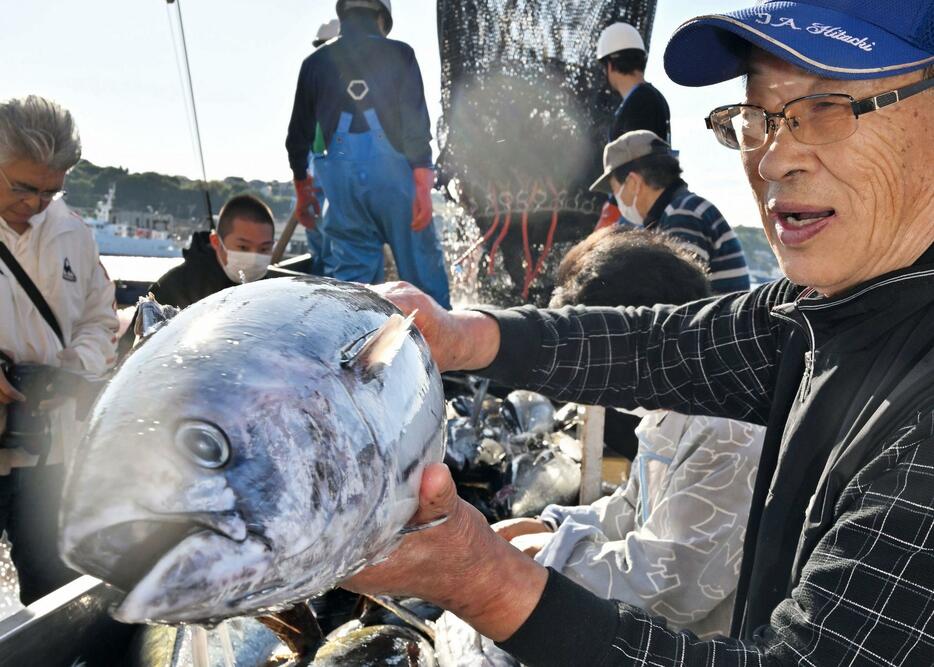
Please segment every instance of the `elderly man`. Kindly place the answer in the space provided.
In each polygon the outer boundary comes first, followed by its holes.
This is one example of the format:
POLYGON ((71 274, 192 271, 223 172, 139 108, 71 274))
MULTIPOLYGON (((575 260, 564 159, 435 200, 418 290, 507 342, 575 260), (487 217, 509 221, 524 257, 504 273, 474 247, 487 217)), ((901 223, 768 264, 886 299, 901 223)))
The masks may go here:
POLYGON ((677 307, 445 313, 408 288, 389 290, 405 308, 419 307, 419 321, 442 369, 473 369, 568 400, 731 417, 768 425, 748 523, 731 636, 702 641, 688 632, 677 633, 635 606, 600 599, 521 555, 487 528, 477 513, 458 501, 445 468, 433 465, 423 477, 419 524, 446 514, 446 523, 409 536, 393 557, 346 582, 353 590, 404 592, 435 601, 453 611, 529 665, 694 664, 934 664, 931 611, 934 600, 934 274, 934 106, 930 97, 934 60, 934 15, 929 0, 902 0, 897 7, 869 0, 813 0, 806 2, 767 2, 746 10, 694 19, 677 29, 666 51, 666 70, 679 83, 701 86, 746 74, 746 102, 717 108, 707 120, 721 143, 740 152, 769 240, 788 279, 741 293, 677 307))
MULTIPOLYGON (((88 227, 62 200, 65 175, 80 160, 81 144, 71 113, 51 101, 35 96, 0 103, 0 362, 0 410, 27 399, 5 377, 15 364, 39 364, 93 374, 103 373, 113 362, 117 321, 114 310, 114 288, 100 264, 96 244, 88 227)), ((19 573, 21 602, 28 604, 76 575, 63 566, 57 555, 57 520, 67 436, 76 432, 73 402, 59 395, 50 402, 62 404, 43 416, 49 424, 52 439, 39 457, 11 443, 0 418, 0 531, 5 529, 12 544, 12 557, 19 573)))

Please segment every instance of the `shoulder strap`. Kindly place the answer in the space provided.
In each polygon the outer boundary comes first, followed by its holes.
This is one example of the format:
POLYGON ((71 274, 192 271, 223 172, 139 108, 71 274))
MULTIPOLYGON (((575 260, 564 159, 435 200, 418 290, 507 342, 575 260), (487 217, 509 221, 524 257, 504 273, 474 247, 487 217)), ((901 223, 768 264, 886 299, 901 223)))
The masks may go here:
POLYGON ((66 345, 61 328, 51 308, 37 287, 4 243, 0 240, 0 257, 5 265, 9 268, 36 308, 58 338, 64 349, 66 345))

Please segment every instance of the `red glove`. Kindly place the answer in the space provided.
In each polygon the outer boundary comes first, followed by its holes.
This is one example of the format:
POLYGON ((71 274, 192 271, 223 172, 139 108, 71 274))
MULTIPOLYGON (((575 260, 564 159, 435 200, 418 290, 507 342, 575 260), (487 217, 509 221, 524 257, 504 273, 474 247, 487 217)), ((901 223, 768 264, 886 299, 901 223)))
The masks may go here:
POLYGON ((622 216, 622 215, 615 203, 608 202, 602 207, 601 215, 594 231, 610 226, 619 222, 622 216))
POLYGON ((318 198, 322 196, 322 189, 315 187, 315 182, 313 177, 309 176, 302 180, 295 180, 294 183, 297 199, 295 214, 300 224, 308 229, 314 229, 317 219, 321 213, 321 206, 318 198))
POLYGON ((432 209, 431 190, 435 180, 435 174, 433 168, 422 167, 413 170, 413 175, 415 190, 415 194, 413 202, 412 229, 417 232, 423 230, 432 223, 432 209))

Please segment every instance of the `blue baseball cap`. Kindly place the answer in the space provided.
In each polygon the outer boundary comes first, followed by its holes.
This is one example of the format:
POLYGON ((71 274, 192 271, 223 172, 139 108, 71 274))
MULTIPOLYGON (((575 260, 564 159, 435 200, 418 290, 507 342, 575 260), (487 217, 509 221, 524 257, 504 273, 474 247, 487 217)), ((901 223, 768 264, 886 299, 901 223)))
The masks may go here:
POLYGON ((749 8, 722 14, 700 16, 684 23, 674 33, 666 48, 664 62, 667 75, 677 83, 688 86, 702 86, 722 82, 747 73, 747 59, 750 44, 800 68, 828 78, 841 79, 870 79, 899 75, 934 64, 934 3, 930 0, 800 0, 796 1, 766 1, 749 8))

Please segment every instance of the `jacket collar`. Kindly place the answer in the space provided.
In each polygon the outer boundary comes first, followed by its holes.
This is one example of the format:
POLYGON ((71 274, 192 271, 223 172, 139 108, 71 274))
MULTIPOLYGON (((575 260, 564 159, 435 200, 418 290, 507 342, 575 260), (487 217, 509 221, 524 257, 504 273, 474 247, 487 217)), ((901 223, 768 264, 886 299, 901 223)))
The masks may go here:
POLYGON ((685 181, 680 178, 663 190, 646 215, 644 222, 644 227, 648 229, 655 225, 661 217, 668 205, 680 194, 682 190, 687 191, 687 185, 685 181))
POLYGON ((848 347, 857 347, 877 337, 920 309, 929 307, 934 300, 934 244, 910 266, 884 274, 860 284, 845 292, 831 297, 822 297, 814 288, 806 288, 800 291, 794 300, 771 308, 773 315, 793 319, 810 330, 814 342, 843 333, 849 337, 848 347))

